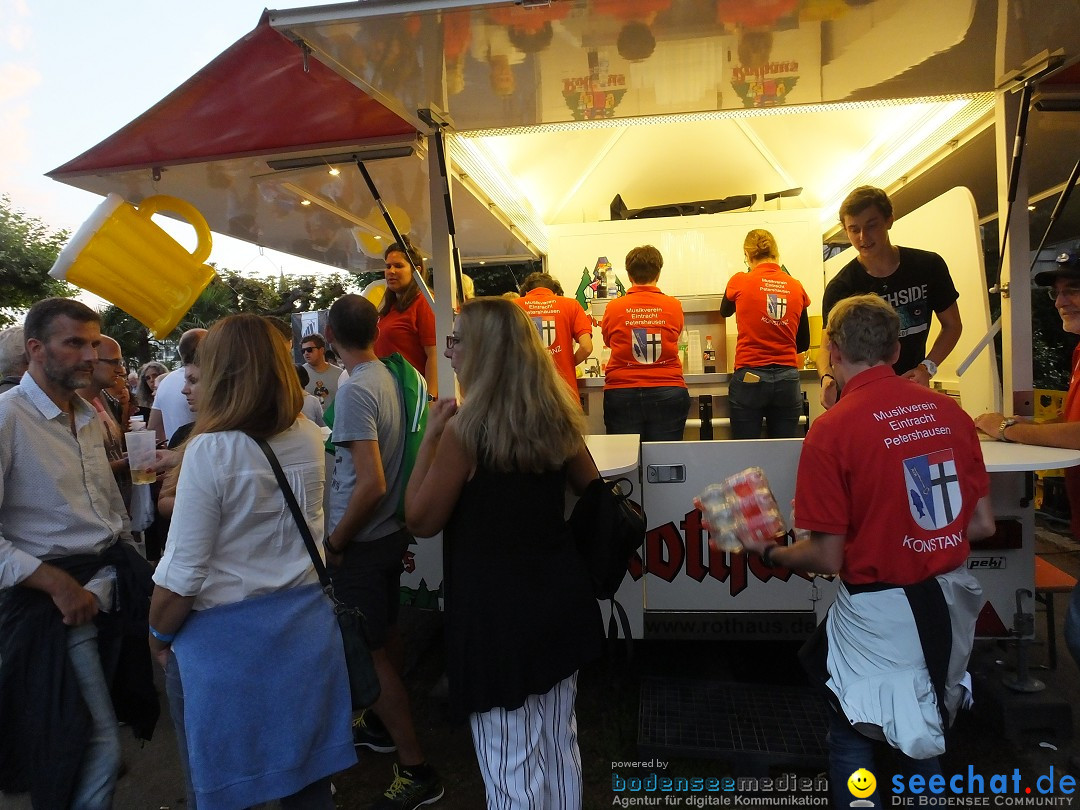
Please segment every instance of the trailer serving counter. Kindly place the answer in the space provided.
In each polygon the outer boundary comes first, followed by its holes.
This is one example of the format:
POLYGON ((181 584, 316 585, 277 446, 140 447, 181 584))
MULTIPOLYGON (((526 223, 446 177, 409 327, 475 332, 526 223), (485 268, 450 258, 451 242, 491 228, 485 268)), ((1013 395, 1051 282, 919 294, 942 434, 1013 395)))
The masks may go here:
MULTIPOLYGON (((802 439, 645 443, 641 445, 642 500, 647 516, 647 532, 642 565, 634 564, 617 597, 627 609, 632 634, 644 638, 785 640, 806 637, 824 615, 835 594, 836 582, 820 577, 767 567, 754 555, 720 553, 710 549, 692 498, 708 485, 750 466, 763 467, 781 507, 792 502, 802 439)), ((983 443, 984 458, 991 477, 991 496, 999 527, 995 536, 975 545, 967 564, 982 584, 986 601, 978 623, 979 636, 1002 637, 1011 635, 1017 588, 1034 589, 1034 548, 1033 471, 1080 465, 1080 451, 988 442, 983 443)))

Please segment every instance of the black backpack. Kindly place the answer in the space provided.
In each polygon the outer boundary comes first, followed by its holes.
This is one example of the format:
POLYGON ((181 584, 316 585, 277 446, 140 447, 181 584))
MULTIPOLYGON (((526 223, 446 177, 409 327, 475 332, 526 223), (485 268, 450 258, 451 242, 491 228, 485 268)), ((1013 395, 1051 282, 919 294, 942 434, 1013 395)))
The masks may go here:
POLYGON ((608 480, 600 477, 591 481, 573 509, 569 522, 576 546, 584 561, 592 584, 593 595, 598 599, 613 599, 627 573, 630 560, 644 542, 646 526, 645 516, 640 505, 629 498, 634 486, 627 478, 608 480), (622 486, 625 482, 629 492, 624 492, 622 486))

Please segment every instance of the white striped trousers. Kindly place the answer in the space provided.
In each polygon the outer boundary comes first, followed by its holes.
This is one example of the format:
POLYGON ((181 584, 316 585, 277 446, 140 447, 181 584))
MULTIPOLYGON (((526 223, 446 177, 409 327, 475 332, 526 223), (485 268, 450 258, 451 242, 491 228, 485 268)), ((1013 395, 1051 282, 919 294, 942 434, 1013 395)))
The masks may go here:
POLYGON ((583 785, 574 706, 577 692, 577 672, 544 694, 529 696, 521 708, 512 711, 500 708, 469 715, 474 744, 485 785, 488 810, 581 810, 583 785))

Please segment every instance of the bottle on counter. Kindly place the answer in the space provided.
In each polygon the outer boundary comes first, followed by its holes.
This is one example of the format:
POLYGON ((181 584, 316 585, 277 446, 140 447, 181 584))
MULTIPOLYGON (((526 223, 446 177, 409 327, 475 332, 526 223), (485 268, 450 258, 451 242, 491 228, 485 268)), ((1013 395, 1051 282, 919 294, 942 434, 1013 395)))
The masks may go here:
POLYGON ((618 297, 618 287, 615 272, 612 268, 606 271, 605 277, 606 275, 605 281, 608 297, 613 298, 618 297))
POLYGON ((684 375, 689 373, 689 337, 685 327, 681 332, 678 338, 677 349, 679 358, 684 375))
POLYGON ((703 351, 703 369, 706 374, 716 372, 716 353, 713 345, 711 336, 706 335, 705 344, 703 351))
POLYGON ((700 421, 699 434, 699 439, 703 441, 710 440, 714 438, 712 421, 713 417, 713 399, 712 395, 703 394, 698 396, 698 413, 700 421))

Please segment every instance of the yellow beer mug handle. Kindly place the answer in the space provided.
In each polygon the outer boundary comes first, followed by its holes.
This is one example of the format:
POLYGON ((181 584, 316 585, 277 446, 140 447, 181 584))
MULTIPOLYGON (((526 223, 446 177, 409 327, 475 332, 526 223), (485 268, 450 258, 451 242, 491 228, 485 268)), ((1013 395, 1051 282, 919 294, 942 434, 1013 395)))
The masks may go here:
POLYGON ((197 263, 204 263, 210 255, 212 247, 211 233, 207 223, 199 211, 195 207, 183 200, 167 195, 155 195, 145 199, 138 205, 137 213, 148 220, 156 213, 163 211, 170 211, 181 215, 194 228, 198 244, 192 254, 193 260, 197 263))

